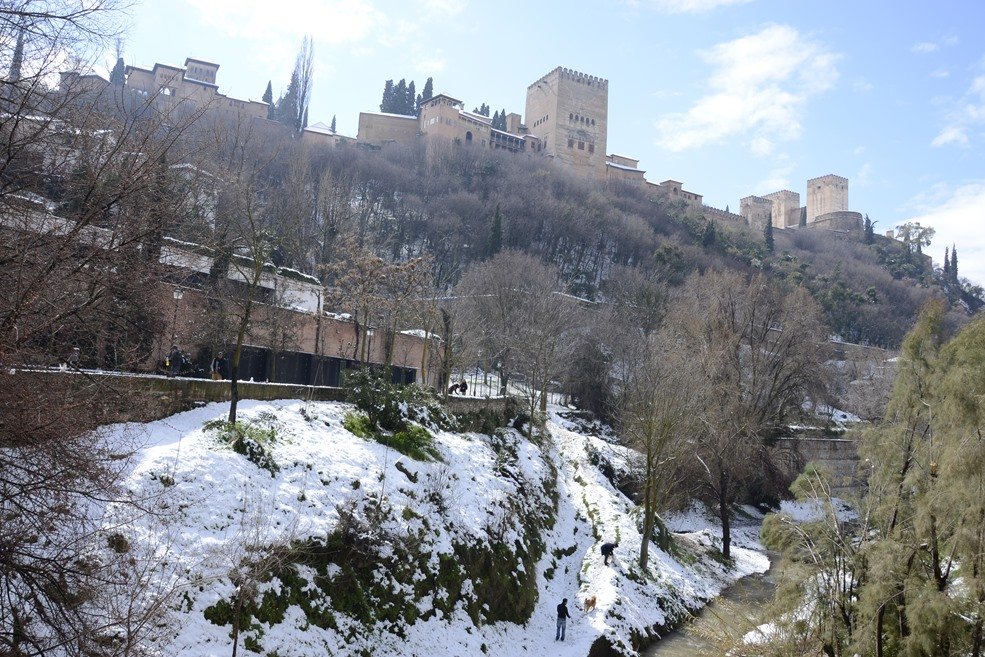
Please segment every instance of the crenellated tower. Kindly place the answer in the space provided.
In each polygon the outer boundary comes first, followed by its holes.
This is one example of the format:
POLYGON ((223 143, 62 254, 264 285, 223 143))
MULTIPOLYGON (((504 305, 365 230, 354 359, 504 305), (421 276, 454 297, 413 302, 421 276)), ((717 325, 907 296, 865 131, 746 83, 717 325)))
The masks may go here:
POLYGON ((595 176, 604 176, 606 171, 606 151, 608 100, 608 80, 564 68, 558 67, 528 87, 525 112, 526 126, 530 133, 541 139, 547 154, 576 169, 595 176))

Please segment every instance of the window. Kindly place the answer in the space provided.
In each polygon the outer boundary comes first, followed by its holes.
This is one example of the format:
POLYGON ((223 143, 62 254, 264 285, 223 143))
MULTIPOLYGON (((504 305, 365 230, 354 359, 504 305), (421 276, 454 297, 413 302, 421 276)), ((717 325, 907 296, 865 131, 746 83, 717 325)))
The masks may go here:
POLYGON ((569 113, 569 121, 571 121, 575 118, 574 117, 572 113, 569 113))
POLYGON ((574 140, 572 139, 568 139, 568 148, 570 149, 574 147, 574 140))
POLYGON ((581 141, 579 141, 578 144, 578 149, 581 150, 585 150, 585 142, 581 141))
POLYGON ((588 150, 590 154, 594 154, 594 144, 589 144, 588 149, 588 150))

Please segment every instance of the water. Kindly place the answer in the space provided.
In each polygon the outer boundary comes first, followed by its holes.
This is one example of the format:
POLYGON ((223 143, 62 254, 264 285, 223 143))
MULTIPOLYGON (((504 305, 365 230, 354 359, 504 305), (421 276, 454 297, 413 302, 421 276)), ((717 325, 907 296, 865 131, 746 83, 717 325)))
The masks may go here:
MULTIPOLYGON (((725 625, 743 630, 766 621, 763 617, 766 608, 772 598, 776 585, 776 570, 771 568, 769 572, 759 575, 752 575, 742 579, 725 591, 721 597, 730 602, 728 618, 721 613, 721 607, 713 602, 701 610, 690 625, 719 628, 725 625), (738 612, 739 618, 732 616, 733 612, 738 612)), ((668 635, 642 652, 645 657, 695 657, 707 655, 713 646, 697 633, 689 630, 689 626, 685 626, 668 635)))

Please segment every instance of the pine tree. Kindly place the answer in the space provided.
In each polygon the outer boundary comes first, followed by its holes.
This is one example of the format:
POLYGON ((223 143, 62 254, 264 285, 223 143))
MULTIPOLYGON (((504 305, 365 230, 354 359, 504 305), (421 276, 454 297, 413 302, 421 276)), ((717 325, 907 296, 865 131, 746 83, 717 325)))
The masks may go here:
POLYGON ((125 82, 125 65, 123 57, 118 57, 117 61, 110 74, 110 83, 115 86, 120 87, 124 86, 125 82))
POLYGON ((394 93, 394 84, 392 79, 386 80, 383 93, 380 109, 381 112, 390 113, 392 109, 394 93))
POLYGON ((487 251, 487 255, 490 257, 494 256, 501 251, 502 245, 502 222, 498 203, 490 230, 489 243, 487 251))
POLYGON ((336 120, 336 115, 333 115, 331 122, 330 128, 333 133, 337 133, 336 120))
POLYGON ((772 215, 764 227, 764 239, 767 252, 773 253, 775 245, 774 240, 772 217, 772 215))

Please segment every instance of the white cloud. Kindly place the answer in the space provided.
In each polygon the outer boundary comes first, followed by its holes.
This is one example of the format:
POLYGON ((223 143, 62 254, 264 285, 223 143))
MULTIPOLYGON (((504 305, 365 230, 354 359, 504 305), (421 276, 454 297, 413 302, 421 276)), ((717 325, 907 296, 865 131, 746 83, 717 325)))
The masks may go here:
POLYGON ((969 140, 964 130, 959 126, 955 125, 951 125, 946 127, 932 140, 931 145, 935 147, 945 146, 943 145, 953 144, 961 146, 968 146, 969 140))
POLYGON ((753 187, 755 194, 759 195, 772 193, 779 190, 789 189, 790 183, 790 176, 793 170, 793 166, 787 165, 774 168, 768 172, 767 176, 763 179, 756 183, 753 187))
POLYGON ((865 93, 870 92, 874 88, 872 84, 863 78, 857 78, 852 85, 854 90, 861 93, 865 93))
POLYGON ((861 187, 867 187, 871 182, 873 168, 870 162, 866 162, 861 167, 855 177, 855 183, 861 187))
POLYGON ((947 69, 937 69, 931 73, 931 77, 938 78, 945 78, 949 77, 950 73, 947 69))
POLYGON ((939 45, 933 42, 920 42, 915 44, 910 48, 911 52, 919 54, 928 54, 939 50, 939 45))
POLYGON ((821 44, 807 39, 791 26, 769 25, 757 33, 714 46, 711 50, 699 53, 714 69, 706 85, 712 92, 701 98, 686 112, 665 117, 657 122, 660 146, 672 151, 681 151, 717 142, 738 135, 744 136, 752 152, 762 154, 764 143, 795 139, 801 134, 801 114, 808 99, 831 88, 839 76, 835 64, 838 58, 821 44))
POLYGON ((650 3, 663 11, 670 13, 697 13, 706 12, 721 6, 738 5, 750 2, 753 0, 652 0, 650 3))
POLYGON ((967 92, 953 104, 945 119, 946 123, 930 144, 935 147, 948 145, 967 146, 971 143, 968 134, 978 126, 985 124, 985 73, 974 78, 967 92))
POLYGON ((938 186, 914 199, 913 204, 919 214, 911 219, 927 226, 932 226, 936 232, 933 244, 933 252, 937 261, 943 262, 944 248, 956 245, 959 257, 959 274, 978 284, 985 284, 985 234, 981 229, 982 217, 985 217, 985 179, 967 183, 954 189, 944 186, 938 186))

